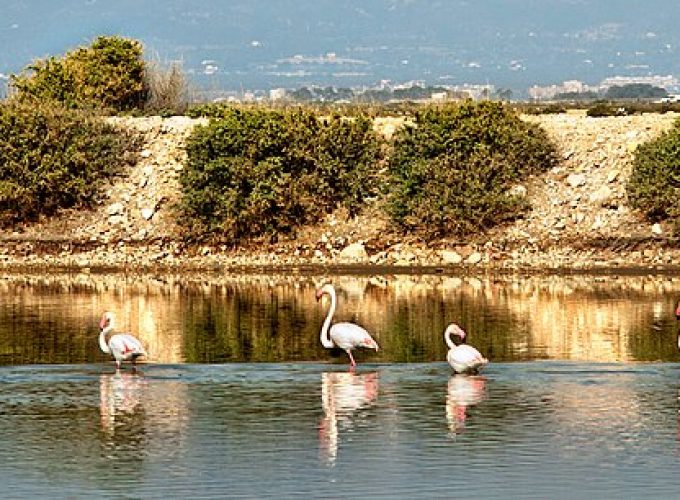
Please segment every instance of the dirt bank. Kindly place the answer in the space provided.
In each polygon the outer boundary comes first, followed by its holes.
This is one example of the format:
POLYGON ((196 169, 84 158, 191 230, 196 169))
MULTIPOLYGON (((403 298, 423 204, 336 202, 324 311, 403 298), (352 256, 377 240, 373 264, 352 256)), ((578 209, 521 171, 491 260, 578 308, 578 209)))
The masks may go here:
MULTIPOLYGON (((677 243, 668 236, 668 227, 647 223, 627 206, 625 188, 635 147, 669 129, 678 114, 653 114, 626 117, 588 118, 582 113, 538 116, 524 118, 543 126, 558 146, 563 159, 562 165, 515 188, 526 192, 534 209, 521 220, 465 241, 443 240, 429 246, 395 234, 378 206, 370 206, 358 217, 349 221, 342 211, 330 215, 313 227, 303 228, 294 239, 233 249, 182 246, 180 229, 174 224, 173 205, 179 194, 178 176, 184 160, 183 142, 198 121, 184 117, 115 119, 124 126, 137 128, 144 136, 145 144, 140 163, 111 186, 95 211, 67 211, 50 220, 0 233, 0 266, 107 268, 244 268, 276 266, 332 266, 377 265, 405 269, 415 266, 431 266, 444 269, 571 270, 638 267, 657 269, 673 267, 680 255, 677 243)), ((398 120, 383 120, 375 125, 388 136, 399 124, 398 120)))

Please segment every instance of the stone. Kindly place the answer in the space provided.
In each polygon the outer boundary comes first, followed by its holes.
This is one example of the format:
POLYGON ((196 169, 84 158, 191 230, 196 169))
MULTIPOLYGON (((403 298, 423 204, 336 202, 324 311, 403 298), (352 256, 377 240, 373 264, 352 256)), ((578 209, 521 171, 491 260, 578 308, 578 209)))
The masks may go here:
POLYGON ((602 185, 597 191, 591 193, 589 197, 590 202, 596 204, 600 206, 608 206, 612 195, 612 191, 610 187, 606 185, 602 185))
POLYGON ((469 264, 476 264, 482 261, 483 255, 479 252, 474 252, 467 258, 466 262, 469 264))
POLYGON ((451 265, 459 264, 463 261, 463 257, 457 252, 453 250, 441 250, 441 256, 442 262, 446 264, 453 264, 451 265))
POLYGON ((141 209, 141 216, 146 220, 150 220, 153 216, 155 212, 155 208, 146 207, 141 209))
POLYGON ((584 175, 582 174, 570 174, 567 178, 566 180, 568 184, 572 187, 578 187, 582 186, 586 183, 586 179, 584 175))
POLYGON ((658 223, 654 223, 651 229, 652 234, 657 235, 661 235, 663 234, 663 230, 661 225, 658 223))
POLYGON ((349 245, 342 249, 338 255, 339 259, 344 262, 363 262, 369 260, 368 254, 363 243, 357 242, 349 245))
POLYGON ((124 207, 122 203, 118 202, 117 202, 108 206, 107 211, 108 215, 112 216, 120 214, 124 211, 124 207))
POLYGON ((508 195, 511 196, 517 197, 521 197, 523 198, 527 196, 528 191, 526 187, 522 185, 516 185, 511 187, 508 191, 508 195))
POLYGON ((607 183, 612 183, 617 180, 620 174, 620 171, 616 170, 609 172, 608 176, 607 177, 607 183))

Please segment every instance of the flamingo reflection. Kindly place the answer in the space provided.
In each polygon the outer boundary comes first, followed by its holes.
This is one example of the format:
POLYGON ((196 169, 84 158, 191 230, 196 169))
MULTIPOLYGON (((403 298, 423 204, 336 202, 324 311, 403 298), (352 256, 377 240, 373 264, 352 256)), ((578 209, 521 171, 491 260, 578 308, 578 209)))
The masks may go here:
POLYGON ((327 464, 334 465, 337 456, 339 429, 350 429, 357 418, 355 412, 374 403, 378 394, 379 381, 377 371, 363 374, 356 374, 352 372, 323 372, 322 377, 322 405, 324 412, 324 416, 319 426, 319 434, 320 450, 322 457, 327 464))
POLYGON ((134 435, 143 432, 143 425, 140 426, 138 420, 143 418, 143 401, 146 388, 146 382, 143 376, 133 373, 119 372, 112 374, 101 374, 100 379, 100 418, 102 429, 110 443, 115 445, 118 440, 137 441, 134 435))
POLYGON ((468 408, 474 406, 483 401, 486 397, 486 379, 481 376, 459 376, 450 376, 448 386, 446 404, 446 417, 451 435, 459 434, 463 432, 465 427, 468 408))

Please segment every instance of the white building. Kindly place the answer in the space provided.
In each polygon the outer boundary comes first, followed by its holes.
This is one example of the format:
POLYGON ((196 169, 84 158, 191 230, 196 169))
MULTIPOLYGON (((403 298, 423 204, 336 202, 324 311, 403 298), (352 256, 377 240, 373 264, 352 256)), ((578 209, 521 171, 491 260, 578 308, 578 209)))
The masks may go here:
POLYGON ((287 92, 285 88, 274 88, 276 89, 271 89, 269 92, 269 99, 272 101, 276 101, 285 99, 287 92))

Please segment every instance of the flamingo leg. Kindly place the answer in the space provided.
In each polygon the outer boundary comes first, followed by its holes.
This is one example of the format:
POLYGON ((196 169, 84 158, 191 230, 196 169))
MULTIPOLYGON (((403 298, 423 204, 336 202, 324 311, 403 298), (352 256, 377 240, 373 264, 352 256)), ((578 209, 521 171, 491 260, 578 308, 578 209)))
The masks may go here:
POLYGON ((350 350, 348 350, 346 351, 350 359, 351 364, 351 368, 355 368, 356 367, 356 363, 350 350))

